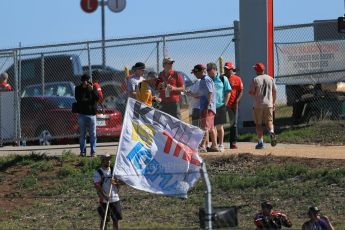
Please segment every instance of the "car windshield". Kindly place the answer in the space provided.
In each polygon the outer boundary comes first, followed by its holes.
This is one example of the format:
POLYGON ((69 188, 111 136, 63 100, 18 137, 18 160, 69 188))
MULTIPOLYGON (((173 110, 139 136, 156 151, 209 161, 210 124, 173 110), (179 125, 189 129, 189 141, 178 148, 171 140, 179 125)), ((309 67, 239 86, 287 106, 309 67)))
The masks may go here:
MULTIPOLYGON (((50 83, 46 84, 44 88, 45 90, 44 95, 47 96, 73 96, 74 94, 74 86, 73 84, 65 83, 59 83, 49 84, 50 83)), ((22 97, 33 96, 41 96, 42 94, 42 85, 31 85, 33 86, 28 86, 23 90, 22 97)))
POLYGON ((48 100, 53 103, 57 107, 63 109, 68 108, 68 109, 72 108, 72 103, 75 102, 75 98, 73 97, 48 97, 48 100))

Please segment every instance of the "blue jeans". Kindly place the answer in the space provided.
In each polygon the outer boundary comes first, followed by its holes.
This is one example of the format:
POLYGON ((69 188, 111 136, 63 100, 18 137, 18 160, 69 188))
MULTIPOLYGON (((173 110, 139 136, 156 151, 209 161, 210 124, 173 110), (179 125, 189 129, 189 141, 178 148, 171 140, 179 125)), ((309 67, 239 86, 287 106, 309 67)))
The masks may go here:
POLYGON ((238 110, 234 111, 231 108, 227 107, 227 110, 230 122, 230 143, 235 144, 237 142, 238 134, 237 124, 238 116, 238 110))
POLYGON ((96 116, 94 115, 90 115, 78 114, 78 121, 80 132, 79 140, 80 146, 80 153, 84 155, 86 154, 86 134, 88 128, 90 138, 90 142, 91 154, 92 156, 96 151, 96 116))

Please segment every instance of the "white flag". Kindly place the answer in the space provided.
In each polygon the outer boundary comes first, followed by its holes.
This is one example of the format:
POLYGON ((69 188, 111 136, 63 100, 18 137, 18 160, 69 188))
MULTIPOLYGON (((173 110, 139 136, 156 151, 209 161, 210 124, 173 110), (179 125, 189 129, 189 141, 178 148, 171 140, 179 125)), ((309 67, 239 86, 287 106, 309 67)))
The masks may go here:
POLYGON ((173 196, 186 197, 187 192, 200 177, 200 169, 202 160, 198 155, 198 147, 203 137, 203 131, 197 127, 185 123, 167 114, 152 107, 149 107, 142 103, 129 97, 127 104, 124 120, 115 163, 114 172, 115 176, 127 184, 137 189, 149 192, 173 196))

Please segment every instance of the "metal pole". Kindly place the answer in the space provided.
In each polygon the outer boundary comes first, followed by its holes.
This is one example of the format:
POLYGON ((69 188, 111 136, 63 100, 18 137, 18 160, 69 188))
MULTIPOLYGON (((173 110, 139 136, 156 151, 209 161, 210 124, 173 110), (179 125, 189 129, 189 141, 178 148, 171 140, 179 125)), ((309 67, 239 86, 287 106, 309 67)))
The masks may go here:
POLYGON ((91 81, 92 79, 92 75, 91 62, 90 49, 90 45, 91 44, 87 43, 87 49, 88 63, 89 68, 88 69, 89 76, 91 77, 91 81))
POLYGON ((157 66, 156 69, 157 67, 157 73, 161 72, 158 70, 160 70, 159 59, 160 59, 159 52, 159 40, 156 44, 156 56, 157 64, 156 62, 157 66))
POLYGON ((210 183, 206 167, 206 164, 203 162, 200 170, 202 179, 203 179, 204 187, 206 188, 205 193, 206 194, 205 201, 205 225, 206 229, 212 229, 212 196, 211 183, 210 183))
POLYGON ((166 39, 165 35, 164 37, 163 35, 163 58, 166 58, 167 56, 166 40, 166 39))
POLYGON ((233 40, 235 44, 235 56, 236 70, 236 74, 239 75, 240 75, 240 68, 241 70, 240 61, 240 22, 238 21, 234 21, 234 38, 233 40))
POLYGON ((41 57, 41 79, 42 87, 42 91, 41 95, 45 95, 45 64, 44 55, 42 52, 41 57))
POLYGON ((101 0, 101 11, 102 27, 102 66, 104 70, 106 65, 106 61, 105 44, 105 0, 101 0))
POLYGON ((17 114, 15 124, 16 127, 15 132, 16 142, 19 146, 20 145, 21 133, 21 129, 20 124, 21 126, 20 117, 20 95, 19 88, 18 69, 18 63, 17 50, 16 50, 14 51, 13 52, 14 66, 15 84, 15 99, 14 97, 15 103, 15 111, 17 114))

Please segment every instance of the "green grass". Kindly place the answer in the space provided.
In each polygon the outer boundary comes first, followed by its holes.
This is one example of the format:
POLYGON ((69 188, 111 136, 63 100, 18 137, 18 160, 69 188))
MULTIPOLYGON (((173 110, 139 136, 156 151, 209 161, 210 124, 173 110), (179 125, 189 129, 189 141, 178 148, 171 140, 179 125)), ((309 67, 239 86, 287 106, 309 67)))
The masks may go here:
MULTIPOLYGON (((333 145, 345 145, 345 121, 330 121, 324 120, 312 125, 306 126, 289 126, 288 128, 280 129, 276 128, 277 139, 281 143, 304 144, 310 144, 333 145)), ((257 142, 257 137, 255 131, 239 135, 238 141, 244 141, 257 142)), ((264 137, 264 142, 269 142, 270 140, 266 130, 264 126, 263 128, 266 133, 264 137)), ((229 134, 225 135, 225 140, 229 140, 229 134)))
MULTIPOLYGON (((345 167, 344 161, 330 160, 283 158, 268 156, 255 156, 248 154, 242 154, 212 159, 205 158, 212 186, 214 207, 218 206, 247 205, 239 211, 240 229, 253 229, 252 217, 258 209, 261 200, 267 199, 273 202, 275 207, 288 213, 294 224, 295 229, 300 229, 301 224, 306 220, 305 213, 309 205, 318 205, 326 215, 330 216, 337 230, 345 226, 345 167)), ((99 165, 99 159, 81 158, 66 153, 61 157, 51 157, 34 154, 23 158, 15 156, 0 158, 1 166, 7 165, 6 169, 0 171, 0 178, 12 189, 4 191, 0 201, 0 225, 2 229, 97 229, 99 225, 99 219, 96 212, 97 198, 92 182, 92 175, 99 165), (23 173, 35 171, 21 178, 15 176, 23 173), (12 207, 1 201, 11 201, 12 207), (8 184, 12 174, 12 183, 8 184)), ((198 215, 199 208, 204 204, 203 182, 199 181, 191 190, 188 195, 188 199, 181 199, 161 196, 135 190, 127 186, 121 187, 120 192, 122 201, 124 220, 120 222, 123 229, 198 229, 199 224, 198 215)))

